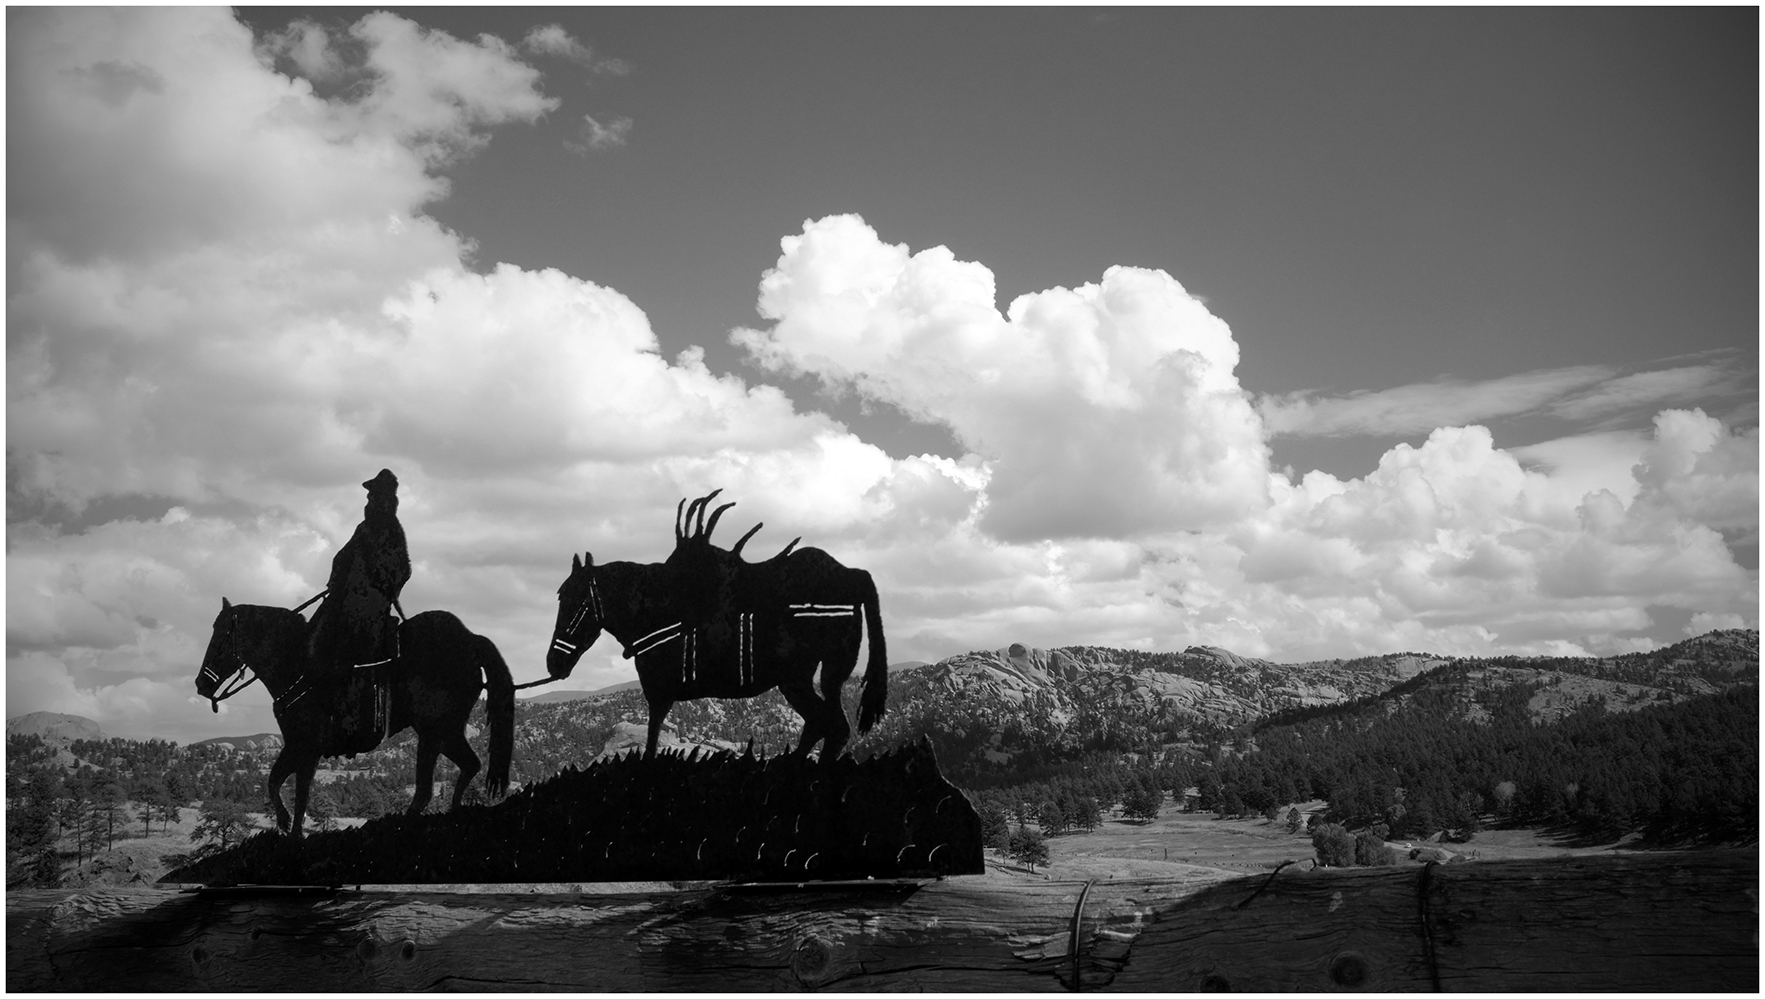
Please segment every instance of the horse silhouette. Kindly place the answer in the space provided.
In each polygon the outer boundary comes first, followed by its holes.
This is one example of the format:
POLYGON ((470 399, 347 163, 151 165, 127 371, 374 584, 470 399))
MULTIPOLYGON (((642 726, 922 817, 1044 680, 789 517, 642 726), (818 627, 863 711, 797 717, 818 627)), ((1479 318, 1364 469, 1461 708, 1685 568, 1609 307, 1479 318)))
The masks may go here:
POLYGON ((710 534, 725 505, 705 524, 704 507, 715 494, 693 502, 684 525, 676 508, 676 550, 665 563, 612 562, 596 566, 591 554, 572 558, 572 571, 559 590, 559 611, 546 664, 552 678, 566 677, 604 629, 620 642, 626 658, 634 658, 649 712, 645 759, 655 755, 662 723, 675 702, 706 697, 746 698, 776 687, 805 722, 797 753, 805 756, 817 742, 823 742, 822 758, 831 763, 848 742, 852 730, 841 700, 841 688, 855 670, 865 628, 869 633, 869 660, 863 680, 858 729, 867 732, 886 710, 887 678, 886 647, 876 590, 868 572, 844 566, 819 549, 787 550, 762 563, 747 563, 738 554, 753 530, 731 551, 710 546, 710 534), (698 529, 686 532, 696 513, 698 529), (813 682, 820 667, 820 692, 813 682))
MULTIPOLYGON (((217 703, 259 678, 273 698, 273 710, 285 741, 269 775, 266 787, 280 830, 300 837, 311 785, 319 758, 361 752, 360 734, 344 724, 353 695, 349 685, 316 678, 309 673, 306 646, 309 624, 296 610, 258 605, 233 605, 224 598, 196 683, 197 693, 217 703), (281 787, 291 773, 295 778, 295 805, 292 818, 282 802, 281 787)), ((485 787, 494 797, 507 792, 513 740, 514 685, 506 663, 490 639, 472 633, 453 613, 429 610, 409 618, 399 628, 399 654, 391 666, 388 736, 409 727, 417 732, 416 788, 408 813, 420 813, 432 798, 433 775, 438 754, 445 754, 459 769, 451 806, 458 808, 467 786, 482 765, 465 738, 466 721, 481 692, 488 687, 489 765, 485 787)))

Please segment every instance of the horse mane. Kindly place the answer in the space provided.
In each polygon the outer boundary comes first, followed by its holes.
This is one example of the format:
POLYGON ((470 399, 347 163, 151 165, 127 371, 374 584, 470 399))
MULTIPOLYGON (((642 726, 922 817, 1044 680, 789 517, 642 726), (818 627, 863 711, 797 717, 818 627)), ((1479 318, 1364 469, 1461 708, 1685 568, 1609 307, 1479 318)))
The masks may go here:
POLYGON ((303 630, 307 624, 307 619, 295 610, 278 606, 268 605, 233 604, 231 610, 245 624, 256 627, 297 627, 303 630))

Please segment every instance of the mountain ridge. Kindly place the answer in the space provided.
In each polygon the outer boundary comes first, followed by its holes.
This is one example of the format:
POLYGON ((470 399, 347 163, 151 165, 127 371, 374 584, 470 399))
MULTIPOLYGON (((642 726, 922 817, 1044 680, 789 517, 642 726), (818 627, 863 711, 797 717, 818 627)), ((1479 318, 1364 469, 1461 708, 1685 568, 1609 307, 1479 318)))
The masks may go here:
MULTIPOLYGON (((1474 715, 1476 692, 1521 683, 1539 685, 1531 696, 1541 721, 1561 716, 1598 697, 1614 711, 1711 693, 1758 677, 1758 632, 1737 630, 1710 633, 1650 652, 1610 657, 1454 657, 1415 652, 1281 664, 1208 645, 1160 654, 1087 645, 1035 650, 1018 644, 958 654, 911 670, 891 671, 889 711, 871 732, 855 738, 851 749, 860 754, 930 737, 948 772, 980 775, 994 769, 1074 756, 1089 750, 1140 751, 1199 738, 1216 738, 1270 716, 1369 702, 1406 685, 1451 684, 1474 715)), ((635 688, 595 700, 526 707, 518 731, 517 762, 567 759, 571 741, 582 760, 629 745, 647 718, 647 706, 635 688)), ((751 738, 762 751, 781 752, 794 747, 802 722, 775 691, 748 700, 702 700, 677 703, 669 714, 668 737, 690 745, 745 745, 751 738)), ((850 681, 844 691, 849 712, 860 685, 850 681)))
POLYGON ((85 739, 103 739, 104 735, 97 721, 77 715, 38 711, 7 718, 6 724, 6 737, 36 735, 48 743, 57 743, 63 746, 74 741, 85 739))

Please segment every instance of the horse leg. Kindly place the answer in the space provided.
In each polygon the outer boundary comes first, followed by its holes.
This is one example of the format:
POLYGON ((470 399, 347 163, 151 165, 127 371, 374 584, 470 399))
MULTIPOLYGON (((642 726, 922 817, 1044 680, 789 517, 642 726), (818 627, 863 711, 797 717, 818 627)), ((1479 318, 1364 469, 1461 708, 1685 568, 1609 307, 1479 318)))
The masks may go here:
POLYGON ((433 796, 433 776, 440 748, 438 741, 426 733, 419 731, 417 742, 416 777, 413 800, 407 810, 407 814, 421 814, 433 796))
POLYGON ((462 732, 451 733, 441 751, 455 764, 460 772, 455 784, 450 809, 459 809, 468 785, 481 769, 481 762, 462 732))
POLYGON ((644 757, 646 761, 654 758, 658 747, 660 731, 665 718, 674 701, 665 699, 653 698, 649 700, 650 712, 645 752, 644 757))
POLYGON ((797 755, 806 757, 809 751, 821 737, 822 720, 825 716, 824 703, 816 694, 809 678, 779 684, 779 689, 789 704, 804 720, 804 729, 796 751, 797 755))
POLYGON ((318 761, 318 755, 314 754, 301 760, 295 769, 295 804, 292 823, 292 836, 297 839, 303 836, 304 819, 308 805, 310 791, 318 761))
POLYGON ((842 688, 857 666, 859 647, 854 633, 854 640, 836 649, 833 656, 822 663, 820 681, 821 701, 824 706, 826 741, 823 751, 823 761, 830 763, 838 757, 850 737, 851 727, 843 705, 842 688))
POLYGON ((836 686, 830 691, 825 693, 820 701, 823 711, 823 727, 826 739, 823 748, 822 762, 831 764, 842 752, 850 736, 851 728, 840 699, 840 688, 836 686))
POLYGON ((272 766, 267 782, 268 797, 274 813, 277 829, 286 834, 290 827, 290 816, 281 799, 280 792, 282 785, 295 768, 291 747, 285 744, 272 766))

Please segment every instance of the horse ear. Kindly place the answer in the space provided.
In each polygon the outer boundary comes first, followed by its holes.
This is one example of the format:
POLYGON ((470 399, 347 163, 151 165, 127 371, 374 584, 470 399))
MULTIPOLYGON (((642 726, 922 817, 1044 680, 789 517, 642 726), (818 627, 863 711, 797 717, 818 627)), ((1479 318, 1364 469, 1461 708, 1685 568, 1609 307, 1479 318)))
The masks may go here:
POLYGON ((231 605, 229 600, 223 596, 223 612, 230 610, 232 605, 231 605))
POLYGON ((582 564, 578 557, 573 552, 572 561, 572 571, 574 572, 578 571, 582 568, 582 564))
POLYGON ((583 564, 586 567, 592 567, 594 563, 593 562, 592 553, 584 552, 584 558, 585 560, 583 564))

